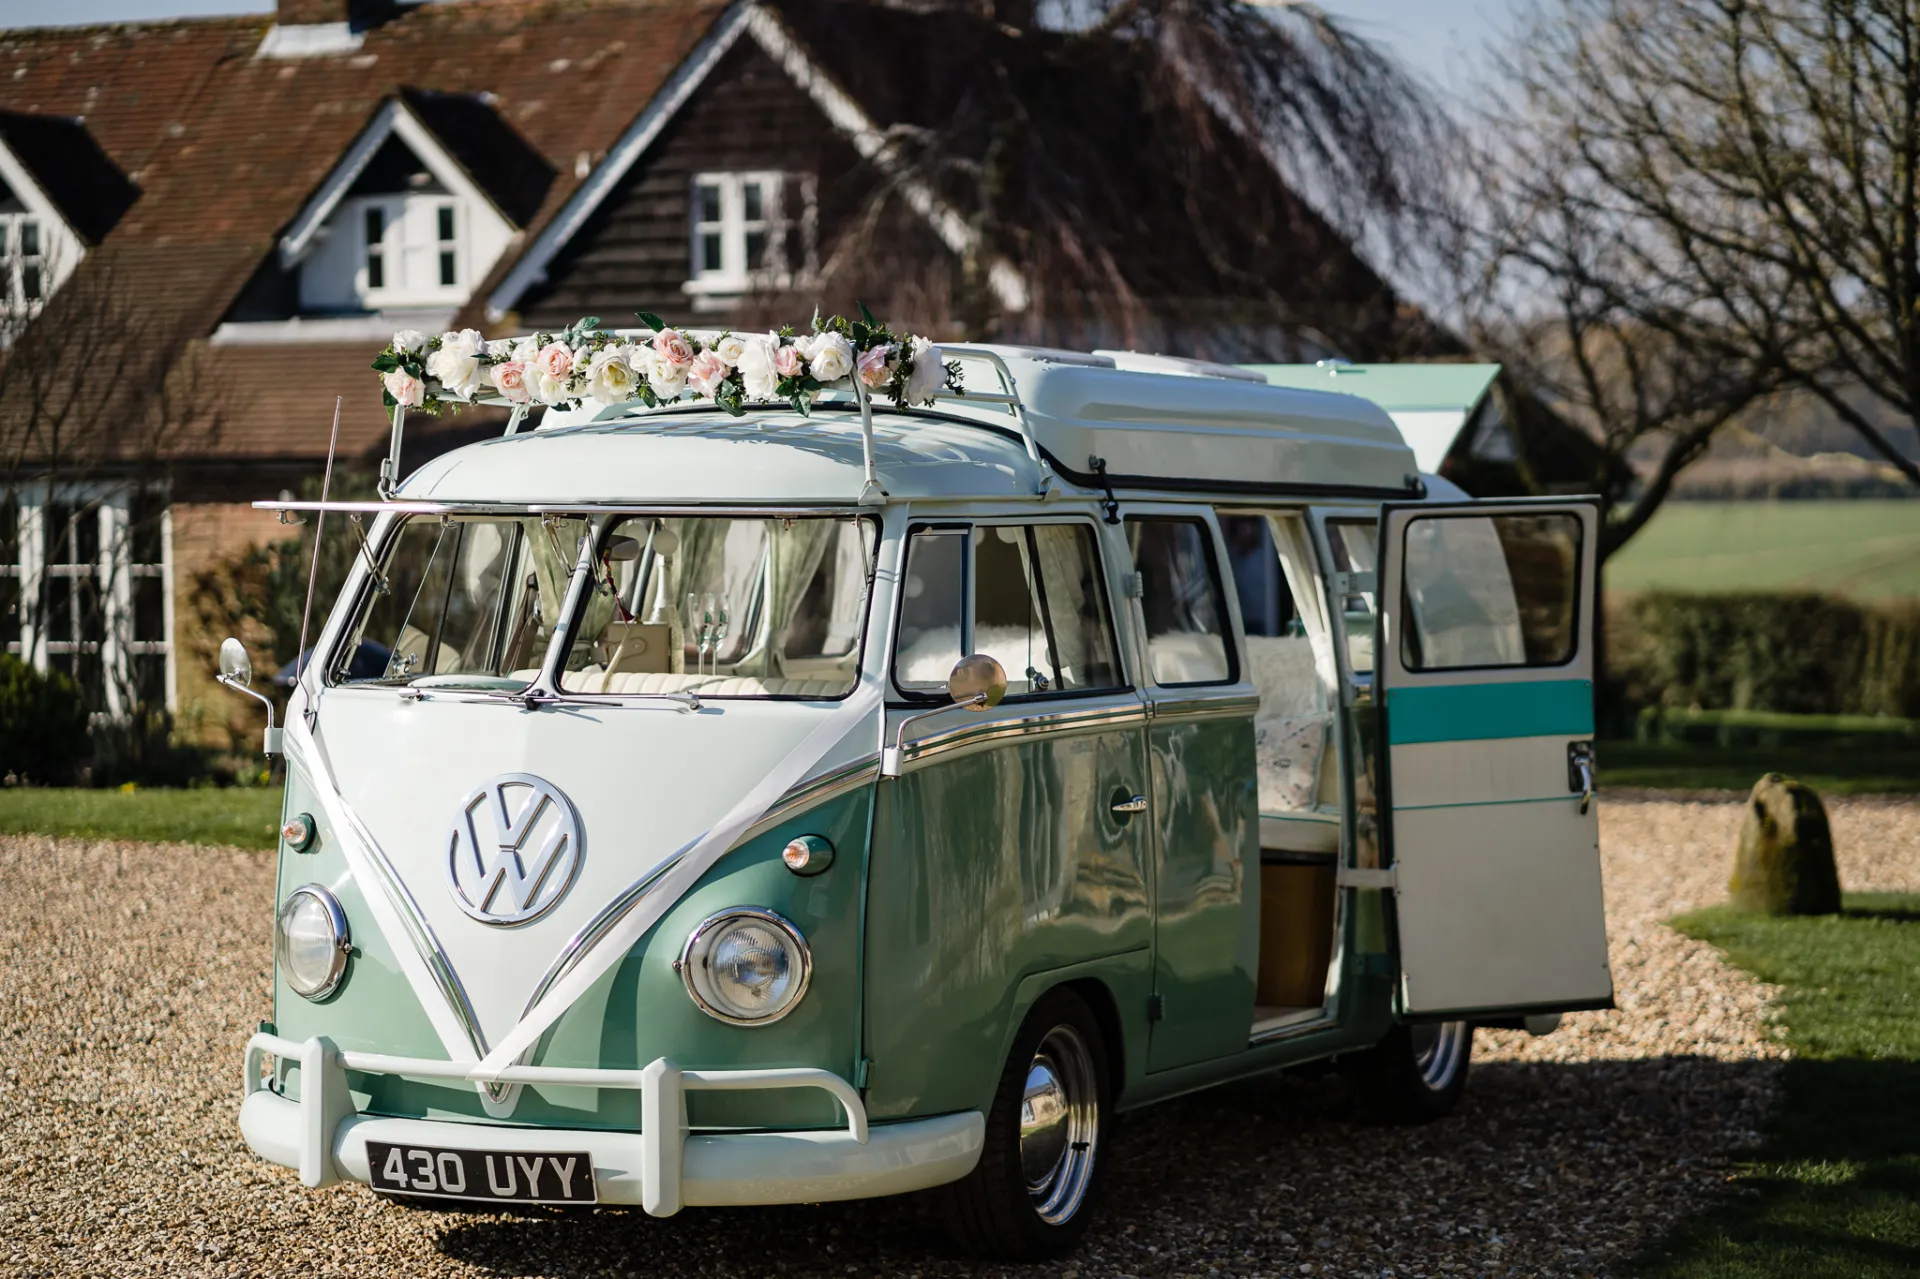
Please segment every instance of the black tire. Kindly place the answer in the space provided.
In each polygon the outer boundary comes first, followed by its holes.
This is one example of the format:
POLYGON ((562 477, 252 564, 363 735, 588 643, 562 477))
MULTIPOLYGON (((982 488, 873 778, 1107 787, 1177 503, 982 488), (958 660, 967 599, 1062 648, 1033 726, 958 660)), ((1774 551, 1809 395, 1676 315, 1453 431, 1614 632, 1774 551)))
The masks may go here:
POLYGON ((1085 1232, 1107 1159, 1104 1147, 1110 1137, 1111 1087, 1103 1035, 1086 1002, 1069 989, 1058 989, 1041 998, 1019 1028, 989 1111, 981 1160, 966 1178, 936 1190, 940 1217, 957 1244, 975 1255, 1002 1261, 1030 1261, 1055 1256, 1074 1247, 1085 1232), (1029 1080, 1032 1084, 1038 1108, 1028 1108, 1029 1080))
POLYGON ((1375 1122, 1401 1124, 1427 1123, 1453 1112, 1465 1091, 1471 1061, 1473 1026, 1465 1022, 1414 1025, 1398 1024, 1373 1048, 1342 1060, 1340 1069, 1352 1082, 1361 1116, 1375 1122))

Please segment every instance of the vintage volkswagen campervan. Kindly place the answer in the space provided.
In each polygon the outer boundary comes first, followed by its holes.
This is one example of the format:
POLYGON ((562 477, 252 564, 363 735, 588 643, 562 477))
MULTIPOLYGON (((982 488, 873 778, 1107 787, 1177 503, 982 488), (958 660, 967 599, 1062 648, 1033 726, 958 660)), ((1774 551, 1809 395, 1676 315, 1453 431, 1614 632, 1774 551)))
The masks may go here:
POLYGON ((359 524, 365 545, 287 707, 273 1016, 247 1046, 241 1126, 250 1148, 316 1187, 347 1178, 413 1201, 640 1205, 648 1213, 934 1190, 963 1241, 1002 1257, 1057 1251, 1085 1229, 1117 1112, 1277 1068, 1333 1060, 1378 1114, 1414 1121, 1446 1112, 1462 1093, 1476 1025, 1551 1030, 1560 1011, 1610 1005, 1591 758, 1596 510, 1585 500, 1474 502, 1420 474, 1388 414, 1363 398, 1275 387, 1246 370, 1124 354, 950 346, 950 377, 926 403, 899 408, 831 388, 806 404, 584 403, 423 465, 379 503, 331 503, 323 518, 359 524))

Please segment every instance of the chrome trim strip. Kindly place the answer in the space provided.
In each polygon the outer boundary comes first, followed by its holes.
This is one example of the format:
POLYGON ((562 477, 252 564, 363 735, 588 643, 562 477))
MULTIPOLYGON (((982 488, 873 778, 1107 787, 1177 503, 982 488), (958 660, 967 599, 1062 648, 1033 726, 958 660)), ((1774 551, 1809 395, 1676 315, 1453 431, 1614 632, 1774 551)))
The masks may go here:
POLYGON ((875 506, 850 503, 841 498, 828 498, 812 504, 718 505, 683 503, 643 504, 587 501, 568 504, 449 499, 433 501, 398 498, 384 501, 257 501, 251 504, 254 509, 277 512, 326 512, 350 514, 396 514, 461 516, 504 515, 573 515, 638 514, 676 516, 739 516, 749 518, 828 518, 875 511, 875 506))
POLYGON ((1328 1029, 1338 1022, 1329 1004, 1316 1011, 1321 1014, 1309 1020, 1285 1023, 1267 1030, 1251 1033, 1248 1042, 1250 1047, 1268 1044, 1313 1032, 1328 1029))
POLYGON ((745 842, 782 821, 876 780, 880 770, 880 756, 874 753, 810 778, 790 789, 743 834, 740 842, 745 842))
POLYGON ((1260 704, 1260 696, 1236 693, 1227 695, 1186 696, 1154 699, 1151 713, 1154 719, 1225 717, 1257 714, 1260 704))
POLYGON ((1147 709, 1138 703, 1116 706, 1103 706, 1087 709, 1045 711, 1021 717, 994 720, 930 734, 906 743, 902 752, 904 766, 921 763, 937 755, 987 742, 1045 734, 1101 730, 1146 722, 1147 709))

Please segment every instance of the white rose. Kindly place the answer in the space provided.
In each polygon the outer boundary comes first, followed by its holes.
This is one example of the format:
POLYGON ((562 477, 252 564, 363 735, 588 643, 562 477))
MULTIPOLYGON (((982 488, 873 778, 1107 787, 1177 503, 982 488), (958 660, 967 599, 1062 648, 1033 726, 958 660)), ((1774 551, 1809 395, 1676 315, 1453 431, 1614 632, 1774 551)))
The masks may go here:
POLYGON ((777 335, 769 334, 744 340, 742 352, 737 362, 737 367, 742 377, 744 394, 747 399, 764 400, 776 398, 778 378, 774 363, 774 355, 778 340, 777 335))
POLYGON ((588 368, 588 392, 594 399, 604 404, 622 403, 633 398, 637 391, 639 378, 621 350, 607 347, 595 355, 588 368))
POLYGON ((848 340, 839 334, 830 332, 818 335, 813 342, 809 359, 810 370, 815 378, 823 384, 831 384, 846 378, 852 371, 854 364, 853 348, 848 340))
POLYGON ((557 405, 571 398, 568 387, 569 379, 563 377, 557 378, 542 370, 529 369, 536 399, 546 405, 557 405))
POLYGON ((514 345, 511 353, 513 361, 531 364, 534 360, 540 348, 534 337, 529 336, 519 339, 514 345))
POLYGON ((482 382, 479 354, 486 346, 477 330, 468 329, 444 335, 440 348, 426 358, 426 372, 439 381, 446 392, 460 399, 470 399, 482 382))
POLYGON ((811 360, 816 339, 814 335, 808 334, 800 334, 790 339, 790 344, 800 355, 803 360, 811 360))
POLYGON ((512 339, 498 339, 486 343, 486 351, 491 360, 498 363, 512 358, 512 354, 516 347, 516 342, 512 339))
POLYGON ((719 340, 712 349, 730 369, 737 367, 746 347, 746 339, 738 335, 728 334, 719 340))
POLYGON ((420 331, 408 329, 395 332, 392 341, 393 348, 396 352, 407 353, 418 352, 426 346, 427 336, 420 331))
POLYGON ((649 347, 642 349, 645 360, 645 369, 648 382, 655 395, 664 400, 677 399, 685 390, 687 366, 674 364, 671 360, 649 347))
POLYGON ((945 386, 946 371, 939 347, 926 338, 915 336, 911 346, 913 366, 904 389, 905 401, 910 404, 924 404, 945 386))

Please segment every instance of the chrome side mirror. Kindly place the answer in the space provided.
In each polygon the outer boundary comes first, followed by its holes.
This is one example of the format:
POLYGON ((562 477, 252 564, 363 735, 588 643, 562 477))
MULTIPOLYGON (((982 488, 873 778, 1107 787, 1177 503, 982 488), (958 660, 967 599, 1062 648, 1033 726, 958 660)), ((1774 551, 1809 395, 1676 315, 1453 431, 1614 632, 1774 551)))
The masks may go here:
POLYGON ((229 636, 220 645, 218 659, 221 682, 250 687, 252 678, 252 667, 249 655, 243 643, 235 637, 229 636))
POLYGON ((958 709, 983 713, 1000 704, 1007 690, 1008 681, 1004 669, 996 659, 984 654, 973 654, 962 658, 950 673, 948 687, 951 703, 905 717, 898 724, 893 745, 882 751, 882 776, 899 777, 904 755, 904 741, 908 727, 924 719, 958 709))
POLYGON ((263 753, 269 756, 282 753, 282 730, 276 727, 273 703, 270 699, 250 687, 253 673, 250 657, 243 643, 235 637, 229 636, 220 645, 218 657, 218 682, 261 703, 267 710, 268 723, 263 744, 263 753))
POLYGON ((996 659, 984 654, 973 654, 962 658, 950 673, 948 684, 952 707, 945 709, 960 708, 983 712, 998 705, 1007 691, 1008 681, 1004 669, 996 659))

